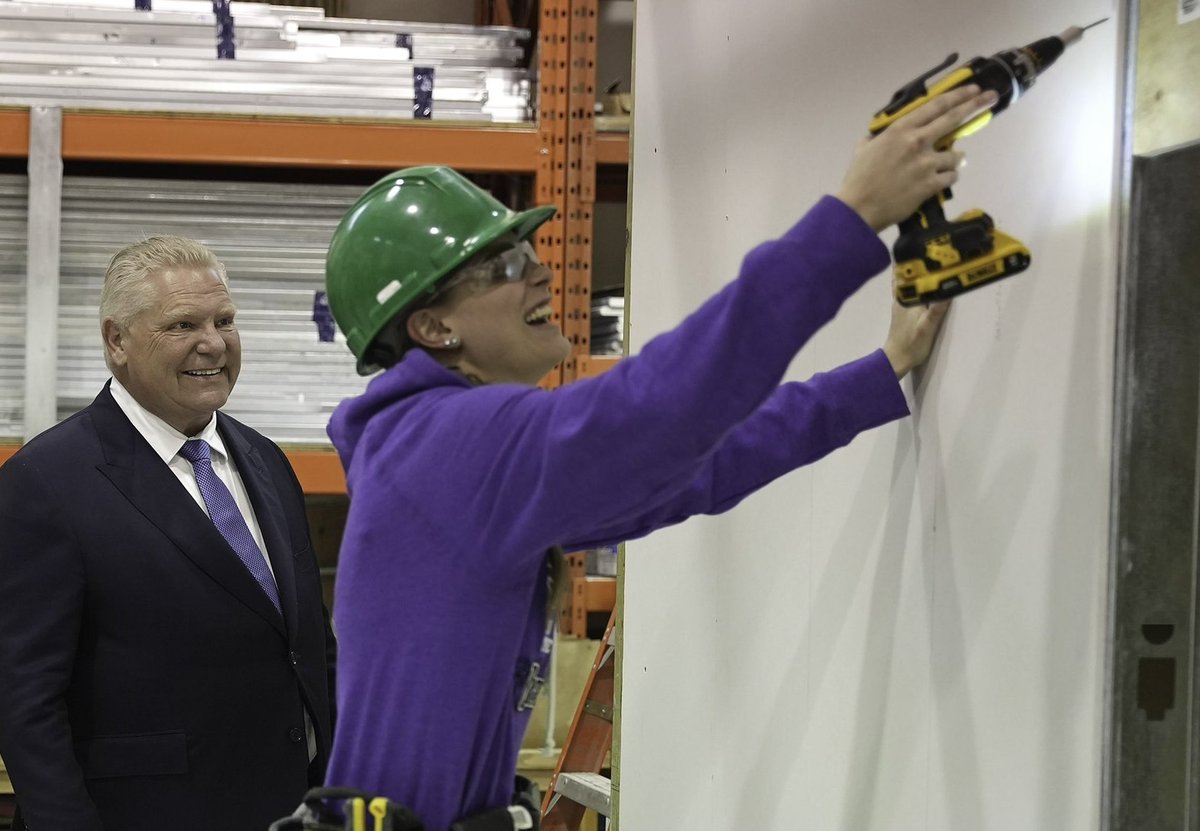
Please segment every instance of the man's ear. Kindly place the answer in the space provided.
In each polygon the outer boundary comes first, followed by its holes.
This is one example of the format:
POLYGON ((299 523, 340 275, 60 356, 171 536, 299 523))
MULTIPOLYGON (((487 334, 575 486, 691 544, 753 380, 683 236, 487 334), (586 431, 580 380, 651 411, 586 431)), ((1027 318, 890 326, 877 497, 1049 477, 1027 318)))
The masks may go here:
POLYGON ((407 333, 412 342, 418 346, 428 349, 447 349, 448 341, 457 341, 451 329, 445 325, 440 316, 433 309, 426 308, 415 311, 407 320, 407 333))
POLYGON ((124 347, 124 332, 114 319, 107 318, 101 323, 102 336, 110 367, 124 367, 128 359, 124 347))

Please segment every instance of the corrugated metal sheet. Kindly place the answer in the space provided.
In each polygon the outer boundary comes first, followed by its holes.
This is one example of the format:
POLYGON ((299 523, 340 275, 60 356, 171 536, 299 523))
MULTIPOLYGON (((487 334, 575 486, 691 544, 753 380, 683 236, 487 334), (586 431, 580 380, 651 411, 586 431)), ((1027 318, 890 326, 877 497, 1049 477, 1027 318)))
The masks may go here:
POLYGON ((244 356, 240 378, 225 410, 281 444, 328 445, 325 428, 334 407, 342 398, 360 393, 366 381, 355 374, 353 359, 339 331, 335 342, 321 342, 313 318, 315 293, 323 289, 325 251, 337 222, 363 189, 357 186, 71 177, 63 178, 62 269, 58 374, 59 415, 63 418, 90 402, 108 376, 99 333, 97 311, 103 274, 111 256, 124 245, 156 233, 194 237, 213 249, 227 266, 244 356))
POLYGON ((217 59, 216 19, 209 4, 187 0, 159 0, 152 11, 136 10, 122 0, 22 0, 0 0, 0 104, 52 104, 128 110, 307 115, 393 119, 414 117, 416 72, 432 80, 430 118, 475 121, 526 122, 532 118, 530 72, 522 66, 530 31, 514 28, 325 18, 318 8, 233 3, 236 59, 217 59))
POLYGON ((25 360, 25 301, 28 194, 28 182, 25 176, 0 174, 0 440, 21 439, 23 435, 25 360))

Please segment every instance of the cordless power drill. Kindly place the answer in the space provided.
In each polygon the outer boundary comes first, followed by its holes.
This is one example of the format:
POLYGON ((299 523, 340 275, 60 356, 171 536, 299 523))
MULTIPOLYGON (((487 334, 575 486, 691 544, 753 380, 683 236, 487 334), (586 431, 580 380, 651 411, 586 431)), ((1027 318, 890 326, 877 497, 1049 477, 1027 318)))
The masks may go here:
MULTIPOLYGON (((992 218, 979 209, 968 210, 952 222, 945 217, 942 206, 952 195, 948 188, 922 204, 914 214, 899 224, 899 236, 893 247, 895 296, 900 304, 910 306, 949 298, 1026 269, 1031 261, 1030 252, 1021 242, 995 228, 992 218)), ((999 96, 996 102, 938 141, 937 148, 947 149, 958 139, 980 130, 1033 85, 1037 77, 1057 60, 1067 46, 1079 40, 1085 30, 1103 22, 1106 18, 1086 26, 1069 28, 1059 35, 1043 38, 1021 48, 1002 51, 988 58, 974 57, 928 87, 925 82, 958 61, 957 53, 898 90, 885 108, 876 113, 870 125, 870 133, 877 134, 931 98, 961 85, 976 84, 983 90, 994 90, 999 96)))

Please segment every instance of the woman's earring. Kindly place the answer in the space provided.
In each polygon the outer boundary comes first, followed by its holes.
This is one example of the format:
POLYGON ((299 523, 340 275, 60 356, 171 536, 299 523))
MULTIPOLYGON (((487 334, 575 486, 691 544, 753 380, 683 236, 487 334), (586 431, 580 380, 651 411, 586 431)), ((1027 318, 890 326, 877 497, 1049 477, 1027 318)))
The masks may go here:
POLYGON ((460 339, 456 336, 452 336, 444 341, 444 346, 448 348, 457 348, 461 343, 460 339))

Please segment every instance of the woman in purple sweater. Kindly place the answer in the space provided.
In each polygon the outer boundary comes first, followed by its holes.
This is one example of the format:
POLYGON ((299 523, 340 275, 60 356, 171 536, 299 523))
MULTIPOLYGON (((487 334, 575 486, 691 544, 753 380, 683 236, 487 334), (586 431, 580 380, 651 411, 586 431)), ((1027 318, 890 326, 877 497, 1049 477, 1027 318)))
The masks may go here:
POLYGON ((990 99, 969 88, 941 96, 858 147, 840 192, 824 198, 784 236, 756 247, 745 257, 739 276, 680 324, 604 375, 548 392, 534 385, 569 352, 570 345, 550 319, 551 276, 526 241, 554 208, 513 212, 448 168, 416 168, 393 173, 371 187, 346 215, 333 238, 326 265, 329 303, 363 374, 383 369, 363 394, 338 406, 328 430, 345 468, 351 500, 336 585, 338 724, 326 782, 387 797, 412 809, 431 831, 510 804, 519 745, 549 659, 560 553, 639 537, 698 513, 720 513, 781 475, 827 454, 861 432, 908 414, 897 379, 928 355, 946 308, 896 309, 884 348, 802 384, 781 382, 795 354, 857 288, 890 263, 878 232, 910 214, 920 202, 956 181, 960 157, 933 144, 990 99))

